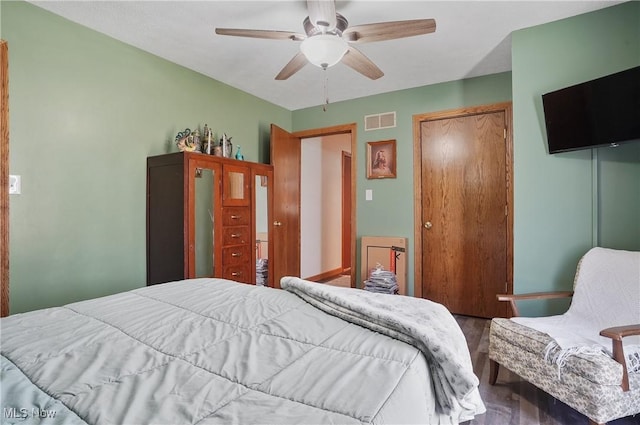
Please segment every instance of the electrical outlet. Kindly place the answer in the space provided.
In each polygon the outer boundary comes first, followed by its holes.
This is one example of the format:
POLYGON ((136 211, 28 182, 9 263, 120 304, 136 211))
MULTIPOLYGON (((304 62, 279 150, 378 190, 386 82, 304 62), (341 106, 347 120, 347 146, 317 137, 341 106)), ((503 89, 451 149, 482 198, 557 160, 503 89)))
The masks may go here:
POLYGON ((9 178, 9 194, 20 194, 21 192, 21 179, 20 175, 10 175, 9 178))

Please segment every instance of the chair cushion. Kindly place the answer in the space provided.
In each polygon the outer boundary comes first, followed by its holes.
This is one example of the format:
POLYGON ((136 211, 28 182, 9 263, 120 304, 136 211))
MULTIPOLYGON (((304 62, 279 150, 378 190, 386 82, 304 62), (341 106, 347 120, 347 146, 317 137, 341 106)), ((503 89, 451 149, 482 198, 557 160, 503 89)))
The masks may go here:
MULTIPOLYGON (((596 384, 605 385, 619 386, 622 379, 622 366, 606 354, 597 355, 577 354, 568 357, 561 371, 561 375, 568 374, 574 374, 582 377, 596 384)), ((538 356, 543 362, 547 345, 553 340, 548 335, 517 323, 508 319, 494 318, 491 323, 491 338, 497 338, 507 343, 518 347, 538 356)))

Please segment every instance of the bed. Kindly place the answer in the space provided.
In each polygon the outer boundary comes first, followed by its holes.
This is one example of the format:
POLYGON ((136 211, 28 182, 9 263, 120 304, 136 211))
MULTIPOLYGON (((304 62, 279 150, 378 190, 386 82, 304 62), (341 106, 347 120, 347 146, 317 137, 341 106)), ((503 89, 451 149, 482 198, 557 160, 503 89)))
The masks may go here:
POLYGON ((270 423, 281 424, 418 423, 429 424, 462 422, 484 412, 464 337, 452 316, 441 305, 414 298, 366 293, 360 290, 313 284, 294 278, 283 278, 281 290, 207 278, 160 284, 92 300, 11 316, 1 319, 2 405, 4 423, 125 424, 167 424, 270 423), (411 300, 409 307, 400 307, 402 301, 411 300))

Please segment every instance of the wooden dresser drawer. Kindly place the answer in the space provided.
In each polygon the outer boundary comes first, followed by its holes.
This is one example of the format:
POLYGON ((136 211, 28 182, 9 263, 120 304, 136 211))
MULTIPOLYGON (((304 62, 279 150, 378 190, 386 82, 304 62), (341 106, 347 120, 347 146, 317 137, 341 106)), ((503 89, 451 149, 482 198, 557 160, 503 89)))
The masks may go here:
POLYGON ((225 265, 223 268, 223 278, 237 281, 245 283, 251 283, 252 280, 250 274, 250 270, 249 266, 245 264, 246 265, 225 265))
POLYGON ((223 208, 222 215, 222 222, 224 226, 228 226, 249 225, 251 216, 250 212, 250 208, 244 207, 227 207, 223 208))
POLYGON ((250 228, 247 226, 230 226, 223 228, 223 246, 238 245, 246 245, 250 243, 250 228))
POLYGON ((242 264, 246 265, 250 264, 251 260, 251 252, 248 245, 237 245, 239 246, 223 247, 222 252, 222 261, 223 267, 230 265, 237 265, 242 264))

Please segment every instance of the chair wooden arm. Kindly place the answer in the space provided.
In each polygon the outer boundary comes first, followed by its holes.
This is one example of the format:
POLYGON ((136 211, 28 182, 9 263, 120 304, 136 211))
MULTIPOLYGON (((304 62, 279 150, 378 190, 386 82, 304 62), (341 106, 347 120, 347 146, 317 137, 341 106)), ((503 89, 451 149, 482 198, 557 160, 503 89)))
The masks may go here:
POLYGON ((514 316, 519 316, 520 314, 515 301, 528 300, 548 299, 573 297, 573 291, 558 291, 554 292, 543 292, 524 294, 498 294, 497 297, 498 301, 509 301, 514 316))
POLYGON ((635 325, 621 326, 608 328, 601 331, 599 335, 613 339, 612 340, 613 350, 613 357, 617 362, 621 364, 623 369, 622 388, 623 391, 629 391, 629 385, 628 374, 622 341, 624 337, 638 335, 640 335, 640 324, 633 324, 635 325))

